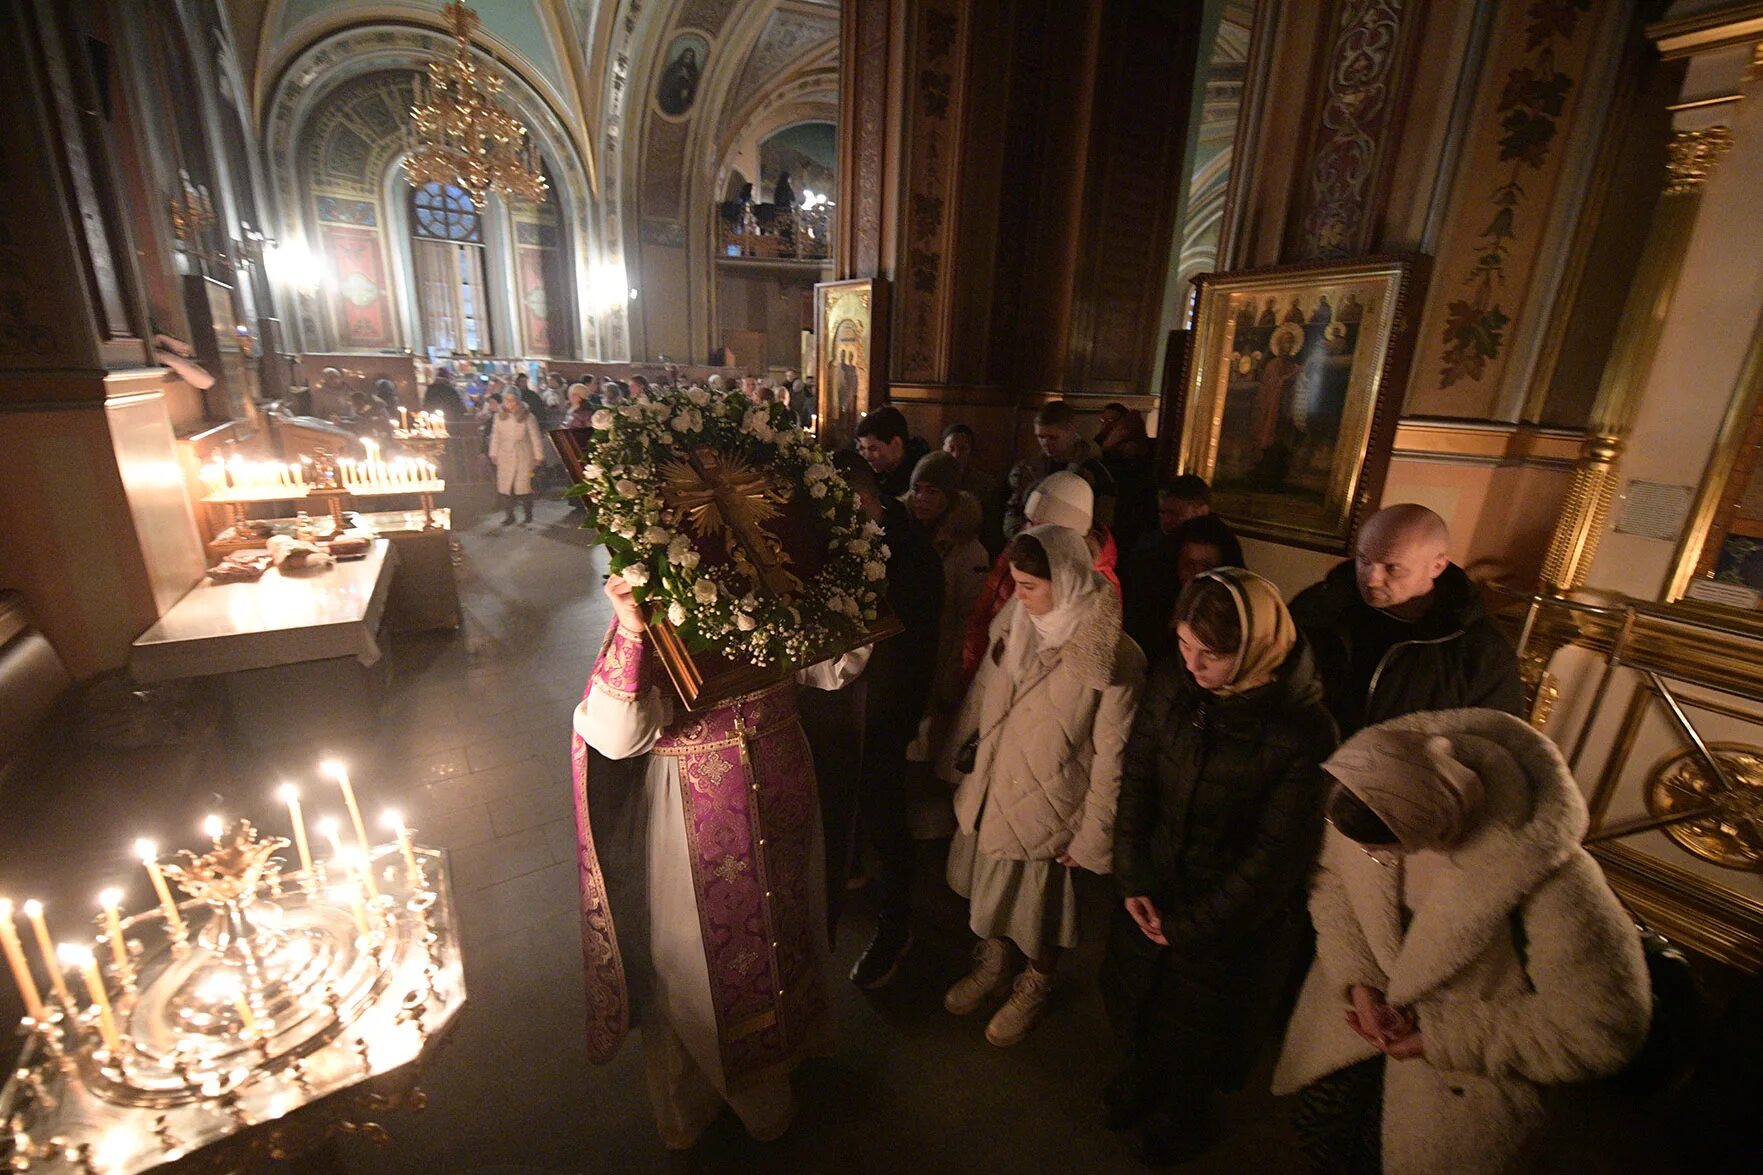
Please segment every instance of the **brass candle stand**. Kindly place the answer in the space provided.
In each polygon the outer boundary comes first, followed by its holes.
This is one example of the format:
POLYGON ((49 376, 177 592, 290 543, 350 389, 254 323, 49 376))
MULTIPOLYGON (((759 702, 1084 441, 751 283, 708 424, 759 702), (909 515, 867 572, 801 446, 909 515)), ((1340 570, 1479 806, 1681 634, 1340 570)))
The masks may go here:
MULTIPOLYGON (((118 953, 100 936, 106 1000, 89 1007, 47 1001, 42 1021, 23 1021, 28 1037, 17 1068, 0 1092, 0 1162, 13 1171, 98 1171, 127 1175, 180 1159, 258 1126, 279 1154, 300 1110, 351 1087, 382 1109, 420 1099, 420 1092, 391 1097, 377 1088, 419 1059, 466 1002, 459 941, 443 859, 437 851, 392 843, 372 848, 366 861, 379 893, 368 901, 359 883, 361 860, 317 864, 311 872, 283 873, 275 854, 288 844, 240 822, 214 837, 211 852, 183 855, 163 870, 189 897, 177 907, 190 934, 176 935, 159 909, 120 921, 127 949, 118 953)), ((338 1121, 327 1128, 379 1132, 378 1128, 338 1121)))

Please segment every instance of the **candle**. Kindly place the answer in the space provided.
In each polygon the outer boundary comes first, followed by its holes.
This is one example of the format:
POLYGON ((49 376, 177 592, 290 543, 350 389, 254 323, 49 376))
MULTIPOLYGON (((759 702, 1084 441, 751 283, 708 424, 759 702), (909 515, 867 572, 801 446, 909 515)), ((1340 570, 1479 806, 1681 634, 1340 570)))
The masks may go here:
POLYGON ((119 980, 126 983, 130 980, 129 960, 119 914, 119 906, 122 896, 121 889, 110 887, 100 893, 99 902, 104 914, 105 924, 119 980))
POLYGON ((339 866, 345 866, 345 852, 340 837, 340 826, 334 818, 324 817, 318 823, 318 828, 320 835, 326 838, 330 845, 332 857, 332 864, 339 866))
POLYGON ((57 964, 58 955, 45 923, 43 905, 33 898, 25 903, 22 908, 33 929, 47 971, 56 994, 71 1015, 77 1008, 67 987, 61 969, 57 964))
POLYGON ((122 1047, 113 1012, 93 952, 86 948, 63 944, 58 948, 58 958, 64 967, 78 969, 93 1003, 97 1010, 100 1033, 105 1045, 113 1055, 120 1055, 122 1047))
POLYGON ((414 889, 421 885, 421 873, 415 854, 410 832, 398 811, 389 810, 382 815, 382 823, 395 833, 406 866, 408 883, 414 889))
POLYGON ((230 995, 234 1009, 239 1016, 241 1027, 241 1037, 254 1037, 260 1035, 261 1031, 243 985, 237 978, 229 976, 224 979, 217 977, 216 984, 221 990, 221 994, 230 995))
POLYGON ((402 430, 408 432, 409 428, 409 415, 407 407, 400 407, 400 426, 402 430))
POLYGON ((330 895, 333 902, 340 906, 346 901, 350 904, 354 921, 360 935, 365 936, 370 932, 365 910, 359 889, 354 886, 332 890, 330 895))
POLYGON ((143 838, 135 842, 136 852, 148 872, 162 909, 170 933, 181 939, 186 933, 186 929, 156 859, 156 846, 153 841, 143 838))
POLYGON ((0 897, 0 946, 3 950, 24 1003, 27 1015, 38 1022, 44 1019, 41 996, 32 976, 16 932, 12 901, 0 897))
POLYGON ((280 797, 287 806, 293 828, 295 843, 302 872, 308 876, 314 876, 314 869, 301 808, 298 789, 291 784, 283 784, 279 791, 280 797))
POLYGON ((379 893, 372 875, 372 853, 365 827, 346 767, 340 761, 330 760, 320 765, 322 770, 336 779, 341 789, 363 859, 362 873, 370 899, 379 897, 379 893))
POLYGON ((216 849, 220 848, 220 842, 224 829, 224 823, 218 815, 210 814, 204 818, 203 827, 204 834, 208 836, 216 849))

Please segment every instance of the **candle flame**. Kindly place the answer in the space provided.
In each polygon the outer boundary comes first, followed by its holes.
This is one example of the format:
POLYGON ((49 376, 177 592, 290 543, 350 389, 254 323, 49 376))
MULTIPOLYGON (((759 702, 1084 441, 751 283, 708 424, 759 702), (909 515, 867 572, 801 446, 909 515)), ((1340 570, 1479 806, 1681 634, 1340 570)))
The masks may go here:
POLYGON ((44 910, 43 904, 39 901, 35 899, 30 899, 23 903, 22 908, 25 915, 29 918, 35 919, 41 916, 44 910))
POLYGON ((210 814, 203 821, 203 831, 211 840, 218 840, 222 834, 224 827, 223 822, 219 816, 210 814))
POLYGON ((103 909, 113 909, 119 906, 124 892, 119 887, 110 887, 103 890, 98 896, 98 902, 103 909))
POLYGON ((299 790, 293 783, 282 783, 278 790, 278 796, 284 804, 291 804, 299 799, 299 790))
POLYGON ((381 819, 383 826, 401 835, 406 829, 400 811, 387 809, 382 815, 381 819))
POLYGON ((316 825, 321 835, 328 837, 337 835, 340 829, 338 822, 335 818, 326 816, 320 819, 316 825))
POLYGON ((323 773, 335 777, 342 777, 346 772, 345 766, 337 759, 327 759, 319 764, 319 770, 323 773))
POLYGON ((93 964, 94 960, 93 952, 88 948, 74 944, 62 943, 57 945, 57 956, 63 967, 72 968, 81 968, 93 964))
POLYGON ((137 856, 143 863, 154 863, 157 859, 157 845, 153 840, 146 838, 139 838, 134 843, 134 849, 137 856))
POLYGON ((14 909, 12 901, 7 898, 0 898, 0 920, 12 920, 14 909))

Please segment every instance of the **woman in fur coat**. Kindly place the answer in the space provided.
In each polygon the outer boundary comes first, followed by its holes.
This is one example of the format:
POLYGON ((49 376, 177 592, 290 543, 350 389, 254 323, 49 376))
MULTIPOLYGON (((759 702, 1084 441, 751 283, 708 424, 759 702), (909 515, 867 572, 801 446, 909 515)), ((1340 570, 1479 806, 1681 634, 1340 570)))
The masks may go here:
POLYGON ((1009 986, 1013 994, 987 1025, 987 1039, 1002 1048, 1024 1039, 1043 1013, 1059 956, 1078 942, 1076 868, 1104 874, 1112 868, 1113 827, 1122 756, 1145 671, 1144 655, 1122 631, 1118 596, 1092 568, 1091 553, 1081 533, 1061 526, 1035 526, 1023 532, 1007 547, 1016 593, 991 625, 991 642, 959 715, 952 748, 975 736, 971 770, 961 773, 954 750, 943 765, 945 778, 960 782, 954 802, 958 830, 951 844, 947 876, 952 889, 970 901, 970 927, 980 936, 975 969, 949 989, 944 1004, 953 1014, 969 1014, 1009 986), (1012 946, 1029 961, 1012 983, 1012 946))
POLYGON ((1581 793, 1554 744, 1517 717, 1483 708, 1418 713, 1365 729, 1343 744, 1324 766, 1337 782, 1328 809, 1330 824, 1310 902, 1318 953, 1289 1026, 1273 1092, 1301 1093, 1296 1120, 1306 1150, 1319 1170, 1468 1175, 1503 1171, 1542 1117, 1541 1087, 1615 1074, 1636 1054, 1649 1028, 1651 993, 1638 931, 1580 842, 1589 818, 1581 793))
POLYGON ((1115 826, 1114 867, 1122 897, 1102 971, 1102 990, 1126 1059, 1106 1094, 1111 1128, 1140 1127, 1145 1161, 1158 1166, 1195 1155, 1213 1141, 1210 1105, 1214 1091, 1236 1089, 1279 1034, 1311 946, 1305 886, 1322 837, 1324 789, 1321 765, 1338 741, 1310 655, 1273 583, 1242 569, 1218 569, 1195 577, 1171 609, 1179 655, 1164 658, 1153 668, 1127 748, 1115 826))

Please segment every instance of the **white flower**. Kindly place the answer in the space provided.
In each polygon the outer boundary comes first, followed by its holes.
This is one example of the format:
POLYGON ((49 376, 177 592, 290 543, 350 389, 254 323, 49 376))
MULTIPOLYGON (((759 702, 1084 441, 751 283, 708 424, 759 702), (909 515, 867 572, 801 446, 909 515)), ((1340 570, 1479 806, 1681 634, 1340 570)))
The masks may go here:
POLYGON ((669 546, 674 536, 671 532, 659 526, 651 526, 645 531, 644 540, 649 545, 659 547, 669 546))
POLYGON ((674 601, 669 604, 667 611, 667 617, 670 624, 677 628, 685 624, 687 617, 685 609, 681 603, 674 601))
POLYGON ((619 479, 616 483, 614 488, 619 495, 624 498, 635 498, 641 493, 640 488, 635 482, 628 479, 619 479))
POLYGON ((633 563, 624 568, 619 574, 631 587, 643 587, 649 581, 650 575, 648 567, 641 563, 633 563))
POLYGON ((667 550, 667 557, 671 563, 680 563, 688 552, 692 549, 688 538, 684 535, 675 535, 669 543, 667 550))
POLYGON ((864 571, 866 578, 872 581, 878 581, 884 579, 886 575, 886 568, 884 563, 874 560, 870 560, 864 564, 864 571))
POLYGON ((772 441, 777 433, 770 423, 769 413, 764 407, 755 407, 745 414, 741 427, 746 432, 762 441, 772 441))
POLYGON ((589 463, 583 468, 584 480, 597 480, 605 475, 605 471, 603 467, 597 463, 589 463))
POLYGON ((613 528, 615 533, 627 540, 632 540, 635 536, 635 529, 628 522, 620 520, 613 528))
POLYGON ((758 626, 755 618, 743 612, 736 614, 735 621, 736 628, 743 632, 751 632, 758 626))
POLYGON ((643 410, 641 405, 633 404, 628 404, 618 408, 618 414, 626 419, 637 420, 641 418, 643 410))
POLYGON ((829 478, 833 476, 833 471, 831 467, 823 463, 816 463, 808 467, 804 475, 805 479, 812 482, 829 478))
POLYGON ((866 539, 854 539, 847 544, 847 548, 851 553, 860 557, 867 557, 871 550, 871 543, 866 539))
POLYGON ((822 499, 826 497, 827 493, 827 485, 823 482, 815 482, 809 486, 809 492, 811 497, 818 499, 822 499))
POLYGON ((713 604, 716 600, 718 595, 718 589, 715 582, 707 578, 701 578, 693 586, 693 596, 699 603, 707 605, 713 604))
POLYGON ((709 404, 711 398, 708 392, 702 388, 694 386, 688 389, 685 394, 689 401, 693 404, 701 407, 709 404))
POLYGON ((590 422, 591 427, 597 430, 608 430, 612 427, 614 420, 613 414, 609 409, 601 408, 593 412, 590 422))
POLYGON ((884 533, 882 529, 875 521, 865 521, 862 532, 867 538, 879 538, 884 533))
POLYGON ((702 416, 694 409, 683 409, 672 418, 671 425, 675 431, 683 433, 695 432, 702 428, 702 416))

